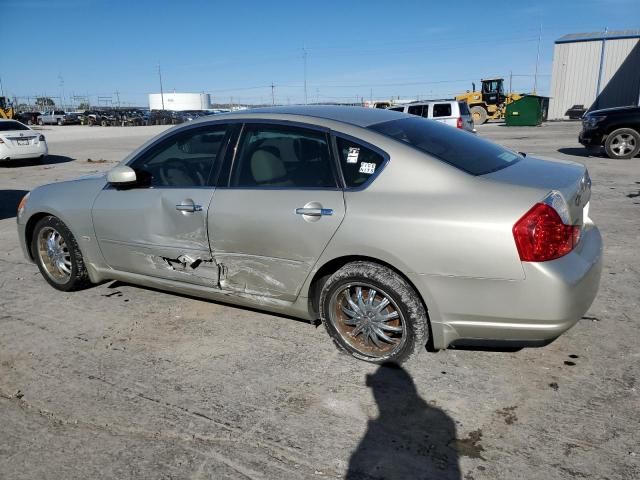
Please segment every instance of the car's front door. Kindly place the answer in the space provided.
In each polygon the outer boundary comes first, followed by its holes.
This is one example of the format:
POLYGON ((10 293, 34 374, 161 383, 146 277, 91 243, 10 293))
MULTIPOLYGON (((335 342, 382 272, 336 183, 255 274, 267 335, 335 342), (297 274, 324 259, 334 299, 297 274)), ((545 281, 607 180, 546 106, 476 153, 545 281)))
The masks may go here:
POLYGON ((108 185, 95 200, 92 210, 95 232, 103 255, 108 265, 118 270, 205 285, 218 286, 218 270, 211 257, 207 227, 207 212, 214 190, 210 180, 217 163, 223 154, 228 140, 227 128, 223 125, 213 125, 188 128, 175 133, 149 148, 129 164, 136 172, 139 185, 121 190, 108 185))
POLYGON ((345 212, 343 192, 338 186, 327 132, 287 125, 246 123, 243 128, 227 184, 216 189, 209 213, 209 231, 215 260, 221 268, 220 284, 222 288, 242 294, 291 300, 296 298, 304 281, 343 219, 345 212))

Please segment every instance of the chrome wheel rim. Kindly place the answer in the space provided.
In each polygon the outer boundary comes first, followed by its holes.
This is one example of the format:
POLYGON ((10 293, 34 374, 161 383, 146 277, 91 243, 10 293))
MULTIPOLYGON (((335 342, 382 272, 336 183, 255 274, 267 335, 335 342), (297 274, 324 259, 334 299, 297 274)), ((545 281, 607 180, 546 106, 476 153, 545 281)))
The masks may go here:
POLYGON ((613 151, 616 156, 623 156, 628 154, 632 152, 636 147, 636 139, 630 134, 624 133, 620 133, 614 137, 610 145, 611 150, 613 151))
POLYGON ((403 348, 407 335, 405 317, 395 302, 388 294, 378 287, 363 283, 344 285, 332 295, 329 307, 329 315, 331 323, 343 340, 359 353, 368 357, 380 358, 392 356, 403 348))
POLYGON ((51 227, 46 227, 39 231, 38 240, 38 252, 41 263, 48 277, 55 282, 62 284, 67 283, 71 276, 72 265, 71 260, 71 255, 67 245, 62 235, 55 229, 51 227))

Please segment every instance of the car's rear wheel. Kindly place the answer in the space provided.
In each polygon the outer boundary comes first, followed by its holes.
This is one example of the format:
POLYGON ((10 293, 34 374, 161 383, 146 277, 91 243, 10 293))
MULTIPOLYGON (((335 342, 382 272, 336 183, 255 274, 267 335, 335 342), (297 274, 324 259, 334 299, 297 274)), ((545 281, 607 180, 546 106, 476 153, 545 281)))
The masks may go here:
POLYGON ((477 125, 481 125, 487 122, 487 113, 485 109, 483 107, 479 106, 475 106, 470 109, 470 110, 474 124, 477 125))
POLYGON ((62 119, 58 119, 57 121, 57 125, 60 126, 64 125, 63 124, 63 120, 62 119))
POLYGON ((42 119, 39 119, 38 121, 38 125, 42 126, 44 123, 42 119))
POLYGON ((103 120, 100 122, 102 127, 104 127, 108 126, 108 122, 105 120, 103 120))
POLYGON ((47 282, 56 289, 63 291, 71 291, 81 289, 91 285, 81 252, 73 235, 63 222, 53 216, 46 216, 36 224, 31 244, 32 252, 41 273, 47 282))
POLYGON ((375 263, 358 261, 345 265, 327 279, 320 293, 319 305, 321 319, 328 333, 338 348, 361 360, 378 364, 387 362, 402 363, 424 348, 428 339, 428 321, 425 309, 415 290, 398 274, 391 269, 375 263))
POLYGON ((633 129, 627 128, 622 128, 614 131, 609 134, 605 142, 605 151, 610 158, 617 159, 629 159, 635 157, 640 151, 640 133, 633 129))

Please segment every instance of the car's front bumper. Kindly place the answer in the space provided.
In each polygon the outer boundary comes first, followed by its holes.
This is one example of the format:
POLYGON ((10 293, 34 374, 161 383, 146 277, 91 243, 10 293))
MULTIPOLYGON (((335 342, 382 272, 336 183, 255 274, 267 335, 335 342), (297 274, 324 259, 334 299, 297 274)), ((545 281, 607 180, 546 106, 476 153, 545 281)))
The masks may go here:
POLYGON ((595 148, 599 147, 603 144, 604 138, 604 134, 597 130, 593 129, 583 129, 579 135, 579 142, 583 145, 588 148, 595 148))
POLYGON ((427 304, 432 324, 434 348, 445 348, 455 340, 471 340, 475 343, 499 341, 527 344, 543 344, 557 337, 570 328, 581 318, 591 305, 598 290, 602 265, 602 238, 595 224, 589 223, 584 228, 581 241, 571 253, 553 261, 533 263, 523 262, 525 280, 502 280, 410 274, 411 281, 423 292, 423 299, 431 298, 434 304, 427 304))

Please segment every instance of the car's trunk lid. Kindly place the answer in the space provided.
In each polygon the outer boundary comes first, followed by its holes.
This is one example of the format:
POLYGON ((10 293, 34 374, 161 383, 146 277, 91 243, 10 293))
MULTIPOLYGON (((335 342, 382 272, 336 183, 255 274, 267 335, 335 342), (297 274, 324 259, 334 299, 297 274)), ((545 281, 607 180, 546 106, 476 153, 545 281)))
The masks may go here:
POLYGON ((4 143, 11 147, 15 147, 33 145, 37 141, 39 134, 31 130, 10 130, 8 131, 0 131, 0 139, 2 139, 4 143))
POLYGON ((587 169, 579 163, 544 160, 526 156, 524 159, 504 169, 482 176, 484 179, 505 184, 530 188, 538 191, 540 202, 552 191, 558 191, 563 197, 569 210, 570 224, 575 225, 582 225, 588 210, 587 206, 591 196, 591 181, 587 169))

